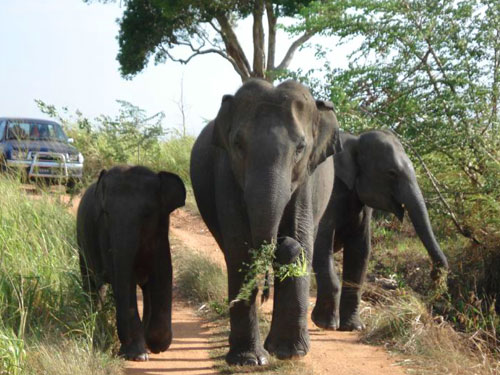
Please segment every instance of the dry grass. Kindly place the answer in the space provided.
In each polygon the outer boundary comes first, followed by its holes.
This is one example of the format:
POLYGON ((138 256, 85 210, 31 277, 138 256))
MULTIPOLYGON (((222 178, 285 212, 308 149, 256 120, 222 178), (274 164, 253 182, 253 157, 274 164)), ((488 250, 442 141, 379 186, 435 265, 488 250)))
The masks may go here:
POLYGON ((425 304, 416 294, 400 289, 390 292, 371 286, 367 286, 366 297, 371 300, 372 304, 365 304, 363 311, 363 316, 368 328, 363 334, 363 340, 369 343, 384 344, 393 350, 404 354, 409 359, 402 364, 421 374, 491 375, 498 374, 500 370, 500 364, 498 354, 491 350, 492 346, 488 340, 495 339, 482 331, 478 331, 474 334, 465 334, 456 332, 449 323, 440 316, 432 316, 425 304))
POLYGON ((199 304, 205 304, 220 315, 227 315, 227 279, 226 272, 219 266, 202 254, 186 247, 179 241, 172 237, 171 244, 173 249, 172 254, 172 258, 176 291, 183 297, 189 301, 199 304))
POLYGON ((50 344, 40 344, 32 347, 26 358, 25 365, 25 374, 34 375, 101 375, 121 374, 123 367, 123 361, 117 358, 113 358, 98 351, 94 351, 82 342, 64 340, 61 343, 52 345, 50 344))

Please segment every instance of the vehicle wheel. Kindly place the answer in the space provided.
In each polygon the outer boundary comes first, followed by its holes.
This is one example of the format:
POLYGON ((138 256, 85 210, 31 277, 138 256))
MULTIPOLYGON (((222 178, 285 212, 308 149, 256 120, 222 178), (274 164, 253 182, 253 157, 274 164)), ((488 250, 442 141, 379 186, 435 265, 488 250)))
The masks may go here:
POLYGON ((7 166, 5 160, 6 159, 2 156, 0 156, 0 173, 3 173, 7 171, 7 166))
POLYGON ((71 195, 78 194, 81 190, 81 182, 78 180, 73 179, 69 179, 66 184, 66 193, 71 195))

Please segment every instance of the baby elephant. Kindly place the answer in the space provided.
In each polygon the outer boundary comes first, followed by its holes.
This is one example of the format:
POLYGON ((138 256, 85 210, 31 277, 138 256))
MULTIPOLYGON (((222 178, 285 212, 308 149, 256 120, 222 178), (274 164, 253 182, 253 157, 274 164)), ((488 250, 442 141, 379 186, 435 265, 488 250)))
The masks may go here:
POLYGON ((148 359, 148 349, 155 354, 167 350, 172 340, 171 317, 172 287, 172 268, 168 234, 169 228, 169 214, 178 207, 184 206, 186 195, 184 184, 177 175, 166 172, 155 173, 145 167, 135 166, 133 167, 116 167, 101 172, 98 181, 89 187, 82 198, 77 215, 77 239, 80 250, 80 265, 84 287, 98 306, 102 301, 105 283, 111 284, 116 305, 116 317, 118 334, 121 345, 119 354, 129 360, 143 361, 148 359), (143 298, 143 319, 142 324, 139 316, 136 297, 136 284, 142 288, 143 298))

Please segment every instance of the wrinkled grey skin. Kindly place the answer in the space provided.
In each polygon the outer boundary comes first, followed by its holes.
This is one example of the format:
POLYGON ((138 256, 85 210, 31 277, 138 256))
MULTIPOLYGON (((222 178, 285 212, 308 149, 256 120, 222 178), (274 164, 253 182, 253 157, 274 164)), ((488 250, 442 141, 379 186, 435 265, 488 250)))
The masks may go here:
MULTIPOLYGON (((235 300, 245 275, 240 271, 249 260, 249 248, 258 248, 265 242, 277 241, 276 256, 283 262, 293 262, 297 255, 297 249, 304 248, 307 258, 311 262, 315 230, 328 201, 333 186, 333 154, 338 135, 338 126, 331 104, 314 100, 306 87, 293 81, 287 81, 275 87, 263 80, 249 80, 233 95, 224 96, 217 118, 205 127, 193 147, 191 161, 191 177, 195 196, 201 215, 224 253, 228 272, 229 301, 235 300)), ((261 365, 268 363, 267 350, 279 358, 291 358, 305 355, 309 349, 309 338, 307 328, 309 277, 299 277, 275 282, 273 321, 264 348, 261 342, 255 305, 256 289, 249 303, 236 301, 230 309, 230 349, 226 359, 229 364, 261 365)))
POLYGON ((340 132, 343 150, 335 155, 335 182, 332 196, 320 224, 315 242, 313 266, 318 287, 316 304, 312 314, 312 319, 317 326, 325 329, 360 330, 364 327, 359 315, 359 307, 362 285, 364 281, 371 248, 370 222, 373 208, 379 209, 393 213, 402 221, 406 208, 418 235, 426 248, 433 263, 432 277, 437 279, 440 270, 448 267, 447 261, 434 236, 422 194, 418 185, 413 167, 402 146, 395 136, 386 131, 370 131, 357 136, 340 132), (343 249, 343 277, 342 290, 333 261, 333 252, 343 249))
POLYGON ((102 170, 98 182, 91 185, 83 196, 78 209, 77 220, 77 239, 80 250, 80 265, 84 287, 98 306, 102 301, 106 282, 111 284, 116 305, 116 317, 118 334, 121 344, 119 354, 129 360, 148 360, 147 349, 154 353, 167 350, 172 340, 171 317, 172 287, 172 269, 168 234, 169 226, 169 214, 175 209, 184 205, 186 193, 183 183, 177 175, 165 172, 155 173, 144 167, 114 167, 108 171, 102 170), (136 284, 142 288, 144 309, 142 323, 139 316, 136 297, 136 284))

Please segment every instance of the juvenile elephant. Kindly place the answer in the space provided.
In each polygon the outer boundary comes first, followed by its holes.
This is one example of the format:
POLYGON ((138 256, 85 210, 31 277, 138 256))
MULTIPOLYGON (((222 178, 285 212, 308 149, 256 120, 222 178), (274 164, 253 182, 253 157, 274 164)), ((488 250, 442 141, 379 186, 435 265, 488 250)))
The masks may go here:
POLYGON ((384 210, 393 213, 402 221, 406 209, 418 235, 426 248, 432 260, 434 268, 431 276, 437 277, 440 269, 448 268, 447 260, 434 236, 422 194, 418 185, 413 167, 401 144, 393 134, 385 131, 371 131, 355 136, 341 132, 340 137, 343 150, 335 155, 335 182, 332 196, 320 223, 314 247, 313 266, 317 282, 317 299, 311 318, 317 326, 325 329, 360 330, 364 327, 359 315, 359 307, 362 285, 364 281, 371 248, 370 222, 373 208, 384 210), (333 253, 343 248, 343 277, 342 290, 333 261, 333 253))
MULTIPOLYGON (((191 177, 195 196, 201 215, 224 253, 228 271, 229 301, 235 300, 245 275, 240 271, 249 260, 249 248, 258 249, 262 243, 277 242, 276 258, 282 262, 291 262, 296 257, 298 248, 303 248, 311 263, 315 229, 326 206, 333 186, 333 159, 328 157, 333 154, 338 133, 338 126, 331 104, 314 100, 306 87, 294 81, 287 81, 276 87, 264 80, 249 80, 233 95, 225 95, 216 119, 204 128, 193 147, 191 161, 191 177)), ((271 329, 264 347, 279 358, 290 358, 305 355, 309 349, 309 337, 307 329, 307 317, 309 277, 297 277, 275 282, 274 307, 271 329)), ((225 360, 231 364, 261 365, 267 363, 267 353, 260 341, 255 301, 256 289, 249 302, 235 302, 230 309, 230 349, 225 360)))
POLYGON ((143 361, 148 359, 147 349, 154 353, 158 353, 167 349, 172 341, 171 317, 172 283, 172 268, 168 234, 169 228, 169 213, 185 204, 186 191, 183 183, 177 175, 166 172, 155 173, 144 167, 134 167, 115 167, 107 171, 102 171, 97 182, 91 185, 82 197, 77 214, 77 239, 80 250, 80 263, 83 285, 96 304, 102 301, 105 283, 111 283, 116 305, 116 317, 118 334, 121 345, 119 354, 129 360, 143 361), (136 285, 141 285, 143 296, 143 319, 142 324, 139 316, 136 297, 136 285))

